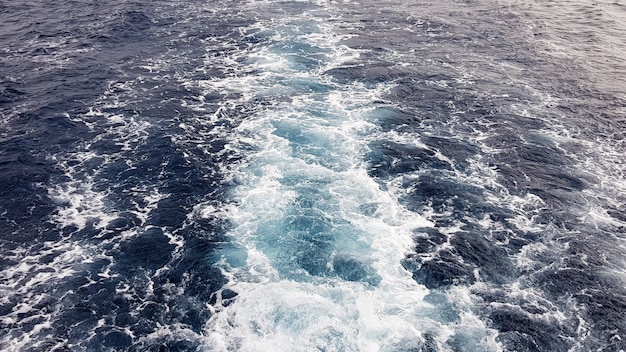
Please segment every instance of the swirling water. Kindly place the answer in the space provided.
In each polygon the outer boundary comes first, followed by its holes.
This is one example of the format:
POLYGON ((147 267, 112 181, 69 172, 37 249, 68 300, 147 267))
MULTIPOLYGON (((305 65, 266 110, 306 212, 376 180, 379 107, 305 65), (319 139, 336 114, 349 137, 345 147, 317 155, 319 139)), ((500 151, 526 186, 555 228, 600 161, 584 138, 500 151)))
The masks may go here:
POLYGON ((550 2, 506 0, 428 1, 317 1, 239 0, 50 2, 0 2, 0 349, 9 351, 620 351, 626 349, 626 191, 624 154, 626 150, 626 5, 619 1, 562 0, 550 2))

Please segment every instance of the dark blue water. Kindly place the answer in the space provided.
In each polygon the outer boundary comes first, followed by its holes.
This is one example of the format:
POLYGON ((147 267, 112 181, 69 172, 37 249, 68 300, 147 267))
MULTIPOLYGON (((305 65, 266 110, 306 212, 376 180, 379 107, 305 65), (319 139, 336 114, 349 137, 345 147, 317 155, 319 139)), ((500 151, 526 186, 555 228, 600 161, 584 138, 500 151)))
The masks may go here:
POLYGON ((546 3, 508 0, 351 2, 313 1, 69 1, 61 4, 36 1, 0 2, 0 349, 8 351, 616 351, 626 350, 626 63, 626 6, 620 2, 568 0, 546 3))

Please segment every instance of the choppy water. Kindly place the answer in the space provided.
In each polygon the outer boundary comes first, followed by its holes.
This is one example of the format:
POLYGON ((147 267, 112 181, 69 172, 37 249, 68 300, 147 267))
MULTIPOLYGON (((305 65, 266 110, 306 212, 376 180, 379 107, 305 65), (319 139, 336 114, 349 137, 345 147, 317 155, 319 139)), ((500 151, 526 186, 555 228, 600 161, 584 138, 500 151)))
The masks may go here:
POLYGON ((58 3, 32 0, 0 3, 0 350, 14 351, 623 351, 626 347, 626 6, 622 1, 529 1, 504 0, 448 1, 199 1, 70 1, 58 3))

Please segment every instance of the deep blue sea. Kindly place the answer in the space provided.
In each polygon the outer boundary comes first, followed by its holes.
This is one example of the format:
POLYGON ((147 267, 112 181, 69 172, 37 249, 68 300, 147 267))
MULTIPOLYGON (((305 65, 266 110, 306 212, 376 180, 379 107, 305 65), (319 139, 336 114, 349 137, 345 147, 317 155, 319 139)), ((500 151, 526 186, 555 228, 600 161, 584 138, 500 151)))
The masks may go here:
POLYGON ((0 351, 250 351, 441 352, 448 351, 626 351, 626 1, 620 0, 167 0, 0 0, 0 351))

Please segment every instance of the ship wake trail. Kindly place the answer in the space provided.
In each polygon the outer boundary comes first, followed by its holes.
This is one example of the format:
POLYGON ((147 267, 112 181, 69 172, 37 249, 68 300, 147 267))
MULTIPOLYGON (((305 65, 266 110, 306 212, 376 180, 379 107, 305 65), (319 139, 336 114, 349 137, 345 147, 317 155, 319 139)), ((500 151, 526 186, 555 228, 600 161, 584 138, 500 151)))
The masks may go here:
MULTIPOLYGON (((413 230, 430 227, 432 223, 398 203, 397 198, 368 175, 367 155, 374 140, 382 137, 380 128, 375 123, 374 110, 389 105, 383 99, 394 85, 341 78, 341 73, 356 71, 368 63, 364 58, 368 53, 346 47, 340 41, 347 39, 334 33, 333 22, 341 21, 328 14, 326 8, 313 7, 303 13, 290 14, 280 21, 262 21, 245 30, 256 44, 241 60, 251 66, 254 74, 233 78, 227 86, 242 87, 240 105, 253 101, 261 106, 238 125, 230 145, 246 154, 234 172, 237 186, 228 194, 234 201, 227 214, 234 227, 228 234, 232 244, 221 250, 224 274, 230 280, 216 296, 215 314, 207 326, 208 339, 204 347, 210 350, 254 350, 261 347, 308 350, 312 349, 385 350, 438 349, 452 336, 458 345, 475 350, 496 349, 495 331, 489 329, 466 307, 472 304, 467 292, 457 291, 453 297, 435 297, 423 286, 419 285, 402 265, 405 254, 411 250, 413 230)), ((211 207, 200 211, 208 215, 217 210, 211 207)), ((226 86, 223 81, 214 81, 213 86, 226 86)))

